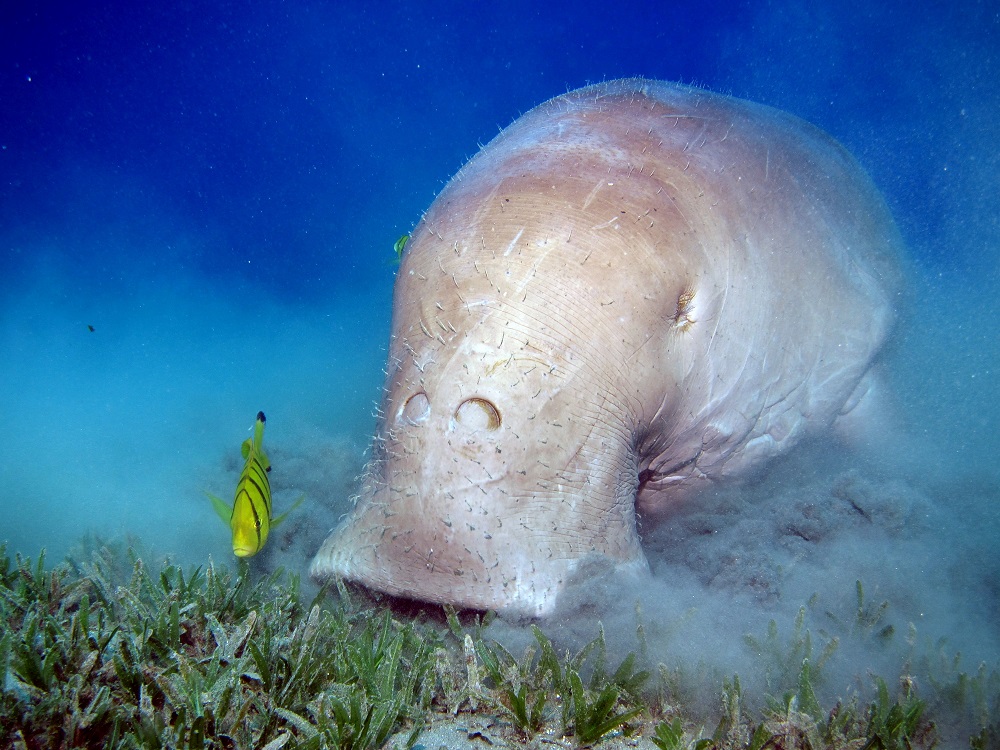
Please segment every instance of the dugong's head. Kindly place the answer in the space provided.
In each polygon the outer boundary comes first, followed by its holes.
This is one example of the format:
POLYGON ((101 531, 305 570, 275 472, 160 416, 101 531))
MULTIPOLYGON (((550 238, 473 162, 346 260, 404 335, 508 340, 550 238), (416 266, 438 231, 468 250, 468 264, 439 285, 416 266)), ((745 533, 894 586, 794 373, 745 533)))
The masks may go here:
MULTIPOLYGON (((669 375, 650 366, 665 346, 661 335, 651 335, 651 323, 676 317, 683 284, 663 290, 660 269, 653 267, 649 212, 660 184, 635 173, 625 180, 629 150, 647 144, 629 135, 629 118, 580 107, 553 105, 522 118, 469 163, 443 190, 412 235, 396 279, 387 380, 372 456, 355 509, 325 543, 312 564, 314 578, 338 576, 393 595, 536 616, 551 610, 557 593, 584 558, 597 554, 624 568, 646 569, 636 530, 635 505, 640 469, 635 455, 646 401, 658 403, 669 375)), ((679 217, 661 209, 656 232, 674 232, 679 217)))
POLYGON ((310 570, 317 580, 338 576, 390 595, 533 616, 550 613, 559 592, 587 558, 597 557, 627 571, 647 569, 636 528, 636 506, 665 505, 705 477, 737 472, 795 442, 809 422, 832 423, 868 367, 886 329, 885 300, 871 266, 892 226, 867 180, 842 148, 812 127, 779 112, 684 87, 633 82, 607 83, 558 97, 520 118, 467 164, 445 187, 413 233, 397 275, 386 385, 370 462, 354 509, 321 547, 310 570))

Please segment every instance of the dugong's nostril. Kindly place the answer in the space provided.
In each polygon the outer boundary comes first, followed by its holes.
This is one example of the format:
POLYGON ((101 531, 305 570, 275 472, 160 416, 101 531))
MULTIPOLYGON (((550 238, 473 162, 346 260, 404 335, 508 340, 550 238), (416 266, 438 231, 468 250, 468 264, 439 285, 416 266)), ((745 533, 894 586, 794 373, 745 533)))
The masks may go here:
POLYGON ((501 415, 494 404, 484 398, 474 397, 466 400, 459 405, 455 413, 455 421, 467 428, 474 430, 482 430, 495 431, 501 426, 501 415))
POLYGON ((397 418, 397 422, 407 422, 414 425, 421 423, 427 418, 430 412, 430 404, 426 394, 423 392, 418 392, 409 397, 399 411, 397 418))

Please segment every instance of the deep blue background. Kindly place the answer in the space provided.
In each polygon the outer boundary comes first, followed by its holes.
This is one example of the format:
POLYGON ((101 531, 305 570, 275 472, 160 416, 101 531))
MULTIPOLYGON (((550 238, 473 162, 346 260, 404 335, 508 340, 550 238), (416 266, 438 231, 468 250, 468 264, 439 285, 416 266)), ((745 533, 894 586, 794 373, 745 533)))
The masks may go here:
POLYGON ((127 265, 137 274, 171 265, 226 282, 248 277, 290 300, 334 293, 341 284, 386 283, 386 248, 413 224, 450 174, 499 128, 536 103, 587 82, 632 75, 688 81, 784 107, 829 129, 855 150, 887 194, 911 245, 926 262, 967 264, 966 252, 946 252, 935 239, 949 219, 958 171, 971 155, 954 153, 985 128, 967 121, 995 90, 998 23, 995 2, 856 3, 824 10, 794 3, 558 3, 294 3, 269 1, 256 3, 12 3, 0 10, 0 248, 16 266, 42 237, 61 245, 80 276, 113 293, 115 270, 127 265))

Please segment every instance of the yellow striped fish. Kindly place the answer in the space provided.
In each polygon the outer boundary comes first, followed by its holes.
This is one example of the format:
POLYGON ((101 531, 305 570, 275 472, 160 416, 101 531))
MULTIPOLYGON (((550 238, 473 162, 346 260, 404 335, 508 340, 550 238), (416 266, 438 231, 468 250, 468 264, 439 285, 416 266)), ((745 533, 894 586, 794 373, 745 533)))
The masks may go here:
MULTIPOLYGON (((263 412, 258 412, 252 438, 248 438, 242 445, 242 453, 245 463, 237 487, 232 507, 216 496, 206 493, 218 514, 232 529, 233 552, 238 557, 251 557, 264 547, 271 526, 276 525, 286 516, 287 512, 276 519, 272 517, 272 499, 268 476, 271 466, 262 444, 266 419, 263 412)), ((300 503, 301 498, 292 509, 300 503)))

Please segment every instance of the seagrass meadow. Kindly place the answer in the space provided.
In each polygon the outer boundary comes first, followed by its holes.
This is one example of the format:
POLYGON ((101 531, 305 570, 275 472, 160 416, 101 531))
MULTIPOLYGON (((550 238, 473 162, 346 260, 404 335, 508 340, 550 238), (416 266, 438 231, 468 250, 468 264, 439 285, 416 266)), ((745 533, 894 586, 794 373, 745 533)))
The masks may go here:
MULTIPOLYGON (((742 1, 548 3, 372 2, 366 1, 108 3, 4 3, 0 25, 0 545, 0 747, 415 748, 777 748, 1000 747, 1000 429, 1000 148, 1000 4, 986 0, 886 0, 868 4, 742 1), (492 138, 537 105, 588 84, 635 77, 686 83, 788 112, 826 131, 849 151, 883 196, 905 243, 905 282, 893 305, 898 322, 876 366, 885 377, 888 420, 869 434, 817 435, 738 483, 712 481, 656 518, 639 508, 634 521, 649 574, 636 575, 590 559, 568 573, 554 609, 539 621, 391 602, 333 582, 323 592, 305 575, 331 531, 349 514, 386 446, 380 427, 397 414, 382 392, 400 370, 393 330, 394 286, 406 281, 436 195, 492 138), (221 523, 205 493, 235 502, 258 413, 264 413, 275 525, 247 565, 235 561, 230 520, 221 523)), ((585 287, 602 308, 578 325, 590 332, 608 314, 625 359, 651 352, 625 307, 602 302, 643 297, 652 276, 605 298, 626 279, 610 272, 585 287)), ((603 188, 571 205, 609 210, 571 237, 637 231, 614 204, 624 182, 580 171, 568 177, 603 188)), ((777 152, 759 148, 765 171, 747 189, 776 197, 762 213, 719 204, 732 218, 719 237, 765 226, 786 203, 774 178, 777 152)), ((816 298, 815 318, 835 336, 873 321, 871 305, 841 306, 816 298)), ((535 259, 552 265, 556 251, 522 236, 515 248, 483 225, 481 246, 519 252, 526 285, 535 259)), ((597 157, 630 180, 654 179, 650 157, 610 149, 597 157)), ((661 316, 676 332, 698 320, 680 286, 661 316)), ((728 127, 690 136, 697 149, 738 140, 728 127)), ((447 486, 426 488, 427 512, 453 523, 439 502, 447 486)), ((492 601, 431 596, 401 585, 387 591, 490 608, 492 601)), ((809 357, 796 338, 778 342, 789 362, 809 357)), ((772 357, 762 345, 739 357, 750 370, 772 357)), ((761 320, 792 315, 780 294, 761 320)), ((482 340, 505 351, 515 339, 499 330, 482 340)), ((555 311, 539 305, 539 323, 562 325, 555 311)), ((685 206, 658 203, 660 225, 685 206)), ((678 241, 688 244, 691 214, 678 221, 678 241)), ((532 510, 516 521, 539 531, 543 523, 532 510)), ((739 176, 742 162, 718 162, 723 174, 739 176)), ((788 221, 827 219, 811 207, 788 221)), ((543 450, 526 440, 522 464, 543 450)), ((785 397, 779 376, 766 398, 785 397)), ((514 404, 499 411, 513 429, 514 404)))
MULTIPOLYGON (((516 653, 487 634, 490 617, 443 610, 404 614, 361 598, 341 587, 306 596, 296 576, 279 571, 259 576, 245 562, 235 569, 210 564, 185 570, 169 561, 149 563, 128 546, 100 547, 85 558, 48 566, 43 554, 33 560, 0 552, 0 672, 0 746, 18 748, 334 748, 349 750, 480 747, 729 748, 906 748, 967 745, 976 748, 1000 747, 1000 675, 985 670, 962 672, 957 656, 913 652, 913 668, 933 679, 902 678, 897 685, 868 674, 869 691, 842 696, 834 705, 821 705, 815 688, 824 678, 824 664, 838 648, 841 637, 815 634, 803 626, 807 604, 789 629, 772 621, 766 633, 746 636, 774 690, 765 695, 746 695, 737 674, 728 675, 712 688, 718 697, 714 716, 694 715, 684 699, 699 676, 658 661, 644 647, 644 624, 637 614, 637 649, 620 659, 609 654, 600 624, 584 647, 568 650, 531 624, 529 645, 516 653)), ((844 625, 843 638, 891 639, 899 636, 882 620, 888 602, 867 602, 861 582, 857 583, 857 609, 844 625)))

